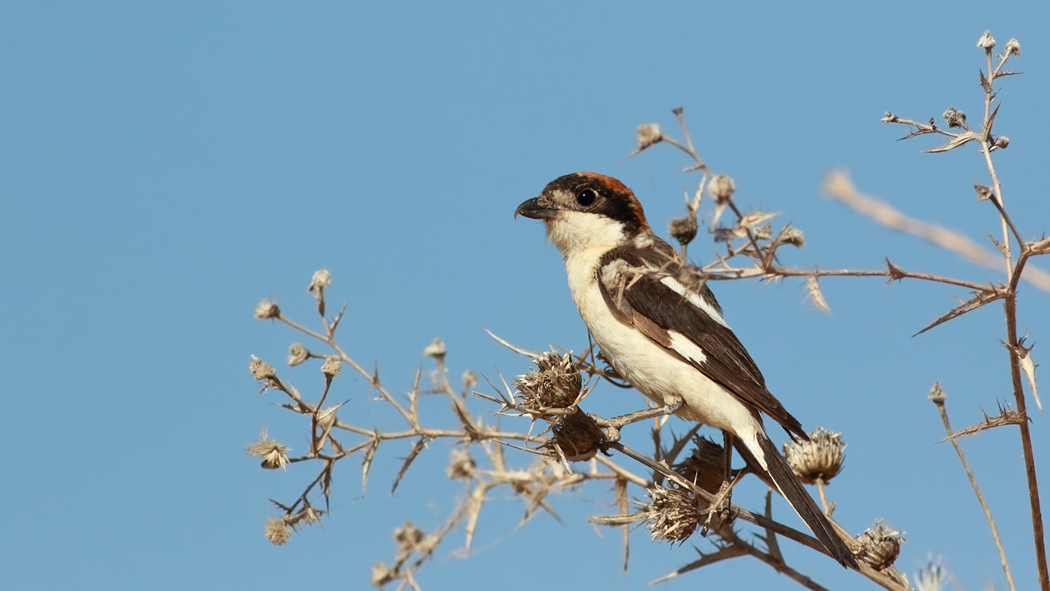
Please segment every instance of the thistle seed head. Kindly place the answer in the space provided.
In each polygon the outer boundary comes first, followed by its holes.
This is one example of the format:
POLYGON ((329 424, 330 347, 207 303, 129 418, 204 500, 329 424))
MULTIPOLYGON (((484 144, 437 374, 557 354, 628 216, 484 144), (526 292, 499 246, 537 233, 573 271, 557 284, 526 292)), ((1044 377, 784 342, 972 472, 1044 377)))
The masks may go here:
POLYGON ((683 217, 672 219, 669 224, 669 232, 682 246, 686 246, 695 238, 698 228, 696 217, 694 213, 690 213, 683 217))
POLYGON ((553 437, 553 443, 557 445, 567 461, 587 461, 595 456, 604 440, 604 434, 588 419, 578 413, 563 416, 552 429, 553 437))
POLYGON ((713 177, 710 182, 708 189, 710 194, 715 198, 718 203, 724 203, 731 198, 735 191, 735 183, 732 178, 724 174, 720 174, 713 177))
POLYGON ((892 565, 899 554, 901 545, 904 541, 904 532, 894 530, 887 526, 882 519, 875 521, 872 527, 868 529, 857 537, 860 547, 856 554, 857 558, 877 570, 881 571, 892 565))
POLYGON ((291 536, 291 531, 284 519, 268 517, 265 530, 265 534, 268 540, 276 546, 280 546, 288 542, 291 536))
POLYGON ((256 380, 268 380, 276 377, 276 371, 271 365, 260 359, 252 355, 249 370, 256 380))
POLYGON ((643 510, 648 520, 647 525, 653 541, 683 542, 693 534, 702 518, 701 511, 693 495, 682 489, 670 489, 657 486, 647 490, 652 502, 645 506, 643 510))
POLYGON ((1021 48, 1019 42, 1016 38, 1012 38, 1005 44, 1004 49, 1007 56, 1021 57, 1021 48))
POLYGON ((328 270, 324 269, 320 269, 313 274, 312 278, 307 290, 309 292, 316 292, 315 295, 320 296, 324 288, 331 285, 331 276, 328 270))
POLYGON ((341 372, 341 359, 336 356, 330 356, 326 358, 324 363, 321 368, 322 373, 328 377, 331 378, 337 375, 341 372))
POLYGON ((784 244, 788 244, 797 248, 803 248, 805 245, 805 237, 803 231, 793 226, 786 229, 780 236, 780 243, 784 244))
POLYGON ((638 126, 636 131, 637 135, 637 151, 641 151, 650 147, 660 142, 664 139, 660 125, 653 123, 648 124, 643 124, 638 126))
POLYGON ((404 526, 394 529, 394 539, 398 546, 398 552, 399 556, 408 556, 417 549, 420 544, 424 539, 425 535, 421 529, 408 520, 406 520, 404 526))
POLYGON ((269 438, 266 430, 264 429, 261 434, 259 440, 246 447, 245 450, 250 456, 262 457, 261 466, 262 468, 271 470, 285 467, 288 462, 288 458, 287 454, 289 448, 269 438))
POLYGON ((445 356, 447 352, 446 346, 441 338, 435 338, 424 350, 424 355, 434 358, 437 362, 443 362, 445 356))
POLYGON ((985 49, 986 52, 990 52, 994 47, 996 43, 989 30, 986 30, 979 39, 976 45, 978 47, 985 49))
POLYGON ((255 319, 267 319, 278 318, 281 313, 280 309, 276 302, 271 300, 262 300, 255 310, 255 319))
POLYGON ((966 113, 950 107, 942 115, 946 122, 949 128, 962 128, 966 126, 966 113))
POLYGON ((673 466, 673 469, 689 481, 694 483, 701 488, 713 494, 719 491, 725 475, 725 452, 722 446, 705 437, 695 437, 694 442, 695 446, 690 457, 673 466))
POLYGON ((469 390, 476 386, 478 382, 478 376, 474 371, 470 370, 465 370, 461 377, 465 389, 469 390))
POLYGON ((290 366, 296 366, 306 361, 310 356, 309 350, 303 345, 299 343, 293 343, 289 348, 288 356, 286 362, 290 366))
POLYGON ((845 444, 841 440, 841 434, 819 428, 810 433, 810 441, 787 441, 784 446, 784 454, 792 470, 801 481, 807 484, 815 484, 819 478, 827 483, 838 474, 843 465, 845 444))
POLYGON ((583 386, 583 382, 578 365, 570 352, 563 355, 552 350, 533 359, 537 366, 536 371, 517 377, 514 383, 517 390, 521 395, 523 405, 530 410, 539 410, 549 408, 566 408, 573 404, 579 396, 583 386))
POLYGON ((446 471, 446 475, 451 479, 470 480, 476 472, 476 463, 467 448, 457 448, 452 450, 450 464, 446 471))
POLYGON ((930 392, 928 394, 928 399, 938 405, 943 404, 947 397, 938 380, 931 388, 930 392))
POLYGON ((991 188, 987 186, 977 183, 975 183, 974 186, 979 202, 987 200, 991 198, 994 194, 991 188))

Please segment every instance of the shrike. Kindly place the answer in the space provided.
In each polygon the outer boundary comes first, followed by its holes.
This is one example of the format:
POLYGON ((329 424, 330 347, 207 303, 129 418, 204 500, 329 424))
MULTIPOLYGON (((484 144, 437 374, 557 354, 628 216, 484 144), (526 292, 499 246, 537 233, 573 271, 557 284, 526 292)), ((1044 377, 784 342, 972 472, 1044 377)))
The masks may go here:
POLYGON ((701 272, 652 231, 635 194, 618 180, 595 173, 575 173, 553 180, 539 196, 522 203, 514 214, 544 220, 548 237, 564 257, 570 291, 582 317, 607 361, 633 386, 661 406, 646 416, 672 414, 722 430, 741 442, 828 551, 842 566, 858 567, 853 554, 821 512, 764 430, 761 413, 767 414, 794 437, 809 440, 800 423, 771 395, 757 366, 723 318, 722 311, 701 272))

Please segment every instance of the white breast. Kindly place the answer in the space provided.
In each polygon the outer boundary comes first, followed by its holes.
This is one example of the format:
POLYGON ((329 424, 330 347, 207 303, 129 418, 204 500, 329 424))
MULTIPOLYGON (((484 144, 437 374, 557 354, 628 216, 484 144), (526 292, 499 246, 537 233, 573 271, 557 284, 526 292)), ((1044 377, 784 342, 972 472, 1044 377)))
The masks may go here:
MULTIPOLYGON (((594 248, 576 252, 565 259, 570 289, 580 313, 601 350, 612 366, 636 388, 659 405, 671 403, 678 395, 686 402, 676 414, 684 419, 698 421, 713 427, 730 430, 739 437, 750 439, 761 428, 747 408, 734 397, 695 368, 670 354, 635 329, 618 321, 608 308, 600 291, 596 274, 604 248, 594 248)), ((672 334, 684 357, 702 361, 704 354, 694 343, 678 333, 672 334)))

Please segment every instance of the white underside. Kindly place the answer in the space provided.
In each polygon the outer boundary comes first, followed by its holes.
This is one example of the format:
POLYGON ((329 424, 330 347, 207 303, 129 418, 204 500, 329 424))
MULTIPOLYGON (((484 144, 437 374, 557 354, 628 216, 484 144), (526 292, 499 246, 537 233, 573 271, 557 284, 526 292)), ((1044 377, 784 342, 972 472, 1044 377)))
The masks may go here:
MULTIPOLYGON (((712 427, 725 430, 740 438, 766 468, 762 453, 758 446, 757 434, 764 429, 744 404, 692 366, 672 356, 637 330, 622 323, 613 316, 603 298, 595 274, 600 258, 610 246, 599 245, 570 252, 566 259, 566 267, 570 289, 580 313, 601 350, 613 367, 637 389, 658 404, 666 405, 681 397, 685 403, 676 414, 683 419, 701 422, 712 427)), ((682 356, 702 363, 705 358, 703 351, 684 335, 672 332, 672 347, 682 356)), ((681 305, 691 305, 690 301, 683 301, 681 305)))

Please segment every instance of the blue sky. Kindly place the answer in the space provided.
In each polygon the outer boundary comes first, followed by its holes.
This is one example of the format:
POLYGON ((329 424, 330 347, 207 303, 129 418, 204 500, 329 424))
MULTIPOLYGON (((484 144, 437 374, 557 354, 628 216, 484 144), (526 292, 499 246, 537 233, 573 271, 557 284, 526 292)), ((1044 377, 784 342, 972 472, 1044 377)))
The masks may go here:
MULTIPOLYGON (((847 168, 859 187, 906 212, 982 239, 999 228, 991 206, 975 202, 972 185, 988 177, 974 150, 924 156, 925 138, 896 143, 903 131, 878 123, 886 109, 922 120, 955 106, 976 118, 981 106, 976 40, 987 27, 999 41, 1021 40, 1023 76, 1005 80, 996 128, 1013 142, 997 159, 1006 203, 1027 237, 1050 227, 1045 173, 1050 63, 1047 4, 990 5, 983 3, 716 3, 475 3, 9 3, 0 8, 0 351, 5 381, 0 427, 0 501, 8 510, 0 546, 6 589, 206 589, 365 588, 372 563, 393 559, 392 529, 408 518, 428 530, 440 524, 462 490, 442 476, 450 444, 435 441, 392 497, 386 492, 407 447, 381 450, 367 497, 360 497, 359 460, 347 460, 337 473, 330 518, 276 549, 262 535, 269 499, 292 499, 314 474, 309 467, 267 472, 242 451, 261 429, 301 452, 306 430, 273 393, 261 394, 245 368, 252 353, 278 365, 296 334, 251 315, 260 298, 275 298, 292 317, 312 323, 312 301, 304 290, 316 268, 332 271, 331 298, 349 303, 342 345, 367 367, 377 362, 390 390, 405 393, 431 339, 445 339, 451 373, 524 374, 530 364, 489 339, 482 326, 528 348, 585 348, 586 333, 568 294, 559 258, 536 222, 511 217, 515 207, 562 173, 591 169, 618 177, 637 192, 655 229, 680 212, 685 158, 661 145, 629 161, 636 125, 653 121, 675 130, 671 107, 684 106, 701 153, 715 170, 735 177, 742 207, 777 211, 806 232, 807 246, 784 261, 799 266, 878 268, 886 255, 903 267, 982 281, 1002 278, 906 236, 890 232, 819 196, 821 179, 830 168, 847 168)), ((881 517, 908 535, 898 566, 911 574, 929 553, 943 556, 965 589, 1006 585, 986 524, 926 392, 940 379, 956 427, 974 424, 1010 395, 1001 308, 991 306, 914 339, 911 335, 966 294, 939 286, 844 278, 822 282, 833 316, 811 310, 798 282, 715 285, 729 321, 762 368, 773 391, 806 427, 840 430, 849 444, 846 470, 830 487, 840 522, 857 534, 881 517)), ((584 518, 611 510, 608 491, 593 486, 555 500, 565 525, 542 516, 516 531, 523 506, 505 494, 487 506, 470 560, 451 557, 463 534, 453 535, 419 576, 424 589, 476 588, 495 580, 506 591, 545 585, 633 589, 695 558, 692 548, 650 544, 644 530, 634 532, 630 572, 621 577, 618 531, 595 532, 584 518)), ((1018 435, 1007 427, 963 443, 997 520, 1019 588, 1033 588, 1035 571, 1018 435)), ((739 558, 670 582, 669 588, 798 588, 759 563, 739 558)), ((332 393, 359 425, 398 428, 361 379, 344 372, 332 393)), ((790 562, 829 588, 874 588, 825 559, 786 544, 790 562)), ((1042 341, 1049 296, 1026 286, 1020 298, 1021 328, 1042 341)), ((637 409, 641 398, 607 387, 592 397, 594 412, 613 414, 637 409)), ((1049 442, 1043 413, 1032 413, 1035 447, 1046 491, 1049 442)), ((306 392, 320 385, 314 368, 280 371, 306 392)), ((706 262, 715 248, 702 234, 689 253, 706 262)), ((735 499, 753 503, 763 492, 750 483, 735 499)), ((777 514, 800 527, 783 503, 777 514)))

